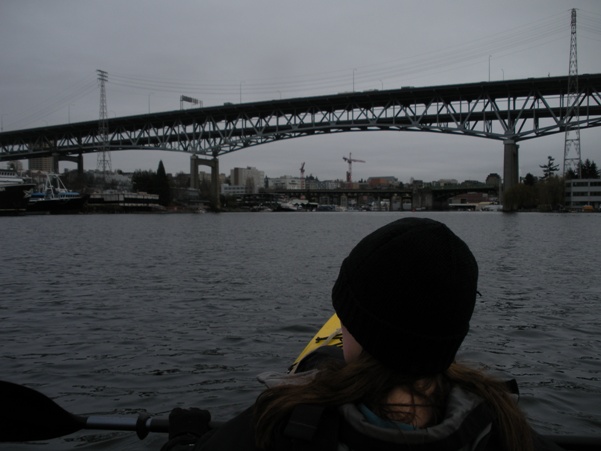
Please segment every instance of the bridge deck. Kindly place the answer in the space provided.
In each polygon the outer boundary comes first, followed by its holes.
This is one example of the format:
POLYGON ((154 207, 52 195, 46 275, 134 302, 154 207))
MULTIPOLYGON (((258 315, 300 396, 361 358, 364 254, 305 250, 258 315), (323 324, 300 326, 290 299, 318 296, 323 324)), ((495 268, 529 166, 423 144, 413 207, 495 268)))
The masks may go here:
POLYGON ((123 150, 147 148, 187 152, 198 155, 217 156, 248 147, 278 140, 317 134, 370 130, 423 131, 461 134, 501 140, 510 139, 517 141, 566 131, 566 127, 583 128, 601 126, 601 74, 585 74, 578 77, 580 95, 577 99, 580 121, 576 123, 577 111, 573 105, 568 105, 568 76, 421 87, 405 87, 393 90, 379 90, 218 106, 112 118, 107 119, 109 134, 107 144, 99 130, 99 121, 91 121, 4 132, 0 134, 0 161, 51 155, 67 156, 98 151, 102 149, 123 150))

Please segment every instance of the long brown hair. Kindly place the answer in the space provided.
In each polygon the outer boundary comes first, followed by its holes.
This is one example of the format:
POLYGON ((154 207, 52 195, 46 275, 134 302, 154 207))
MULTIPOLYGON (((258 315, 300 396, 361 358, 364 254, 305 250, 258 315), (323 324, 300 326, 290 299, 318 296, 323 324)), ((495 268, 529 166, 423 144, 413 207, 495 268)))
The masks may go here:
POLYGON ((482 398, 494 410, 496 424, 501 436, 505 449, 509 451, 519 450, 530 451, 534 449, 532 431, 524 414, 520 409, 505 383, 482 372, 464 365, 454 363, 445 372, 445 376, 451 383, 461 387, 467 391, 471 392, 482 398))
POLYGON ((347 403, 363 403, 367 405, 379 415, 385 417, 392 407, 396 413, 398 406, 391 406, 385 402, 389 394, 394 387, 403 387, 413 396, 425 401, 434 412, 433 425, 442 419, 448 394, 453 384, 481 397, 493 410, 496 415, 497 424, 507 451, 526 451, 532 449, 532 439, 530 429, 525 417, 509 393, 504 383, 490 377, 481 372, 456 363, 443 373, 426 380, 405 376, 385 367, 364 351, 358 358, 345 365, 333 362, 326 363, 309 383, 302 385, 282 385, 270 388, 261 394, 257 400, 254 412, 256 446, 261 449, 267 449, 271 443, 275 433, 285 419, 292 411, 294 407, 300 404, 310 404, 322 406, 337 406, 347 403), (433 393, 427 394, 431 387, 434 387, 433 393))

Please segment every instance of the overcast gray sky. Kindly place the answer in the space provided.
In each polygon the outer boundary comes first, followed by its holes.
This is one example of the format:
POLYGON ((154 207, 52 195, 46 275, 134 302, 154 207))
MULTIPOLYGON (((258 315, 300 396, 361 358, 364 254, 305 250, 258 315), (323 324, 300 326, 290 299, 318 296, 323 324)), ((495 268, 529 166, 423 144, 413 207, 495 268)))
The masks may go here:
MULTIPOLYGON (((108 71, 107 100, 109 117, 179 109, 180 94, 201 99, 206 106, 353 91, 474 82, 492 80, 568 75, 569 65, 571 8, 578 8, 578 73, 601 73, 601 0, 212 0, 0 0, 0 112, 3 131, 98 119, 100 100, 96 69, 108 71)), ((341 157, 350 154, 367 162, 353 164, 353 179, 392 175, 407 183, 412 178, 429 181, 444 178, 484 180, 489 173, 502 173, 503 143, 480 138, 404 132, 366 132, 296 139, 241 150, 220 158, 221 172, 228 173, 233 166, 255 166, 270 176, 297 175, 304 161, 306 173, 323 179, 344 179, 347 166, 341 157)), ((177 152, 131 151, 111 153, 113 170, 156 169, 162 159, 168 173, 189 172, 189 155, 177 152)), ((559 134, 520 143, 520 174, 542 175, 540 167, 550 155, 563 164, 564 136, 559 134)), ((601 165, 601 128, 581 131, 581 155, 601 165)), ((86 170, 96 168, 95 154, 85 157, 86 170)), ((61 162, 61 171, 70 164, 61 162)))

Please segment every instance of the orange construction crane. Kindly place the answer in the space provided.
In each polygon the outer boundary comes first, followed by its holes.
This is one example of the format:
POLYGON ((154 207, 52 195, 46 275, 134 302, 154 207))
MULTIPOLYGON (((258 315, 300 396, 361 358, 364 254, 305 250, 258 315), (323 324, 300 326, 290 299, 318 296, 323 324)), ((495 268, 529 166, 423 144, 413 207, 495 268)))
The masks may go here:
POLYGON ((348 170, 346 174, 346 181, 349 183, 353 182, 352 181, 352 163, 355 162, 359 162, 364 163, 367 161, 357 159, 353 159, 351 153, 349 153, 349 157, 348 158, 343 156, 343 160, 348 162, 348 170))

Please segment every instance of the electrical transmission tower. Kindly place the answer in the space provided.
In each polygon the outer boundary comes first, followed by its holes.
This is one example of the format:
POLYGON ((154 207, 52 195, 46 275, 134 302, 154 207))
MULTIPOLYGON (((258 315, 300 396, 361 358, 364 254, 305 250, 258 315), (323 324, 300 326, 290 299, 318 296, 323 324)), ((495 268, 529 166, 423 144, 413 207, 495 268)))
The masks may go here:
POLYGON ((571 129, 569 122, 574 121, 577 125, 579 121, 579 103, 578 80, 577 46, 576 27, 576 9, 572 9, 571 14, 571 37, 570 54, 567 101, 565 142, 564 151, 564 165, 563 172, 564 178, 570 169, 579 179, 581 176, 581 162, 580 139, 580 132, 579 128, 571 129))
POLYGON ((106 174, 111 172, 111 162, 108 143, 107 107, 105 83, 108 81, 108 73, 105 71, 97 70, 100 87, 100 101, 99 124, 99 134, 101 141, 101 146, 98 152, 97 161, 97 171, 101 172, 105 181, 106 178, 106 174))

